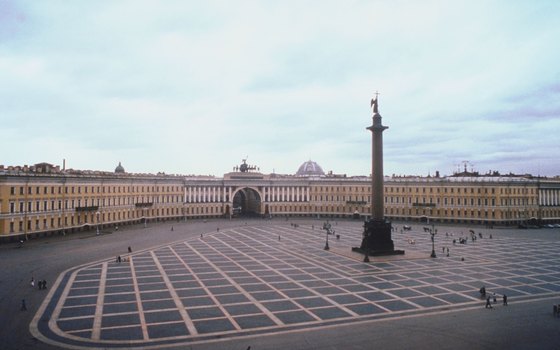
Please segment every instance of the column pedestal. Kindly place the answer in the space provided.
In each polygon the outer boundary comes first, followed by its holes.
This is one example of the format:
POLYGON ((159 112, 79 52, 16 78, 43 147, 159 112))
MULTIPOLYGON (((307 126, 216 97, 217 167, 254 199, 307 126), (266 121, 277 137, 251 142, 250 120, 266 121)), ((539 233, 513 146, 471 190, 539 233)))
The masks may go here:
POLYGON ((360 246, 352 248, 352 250, 370 256, 393 255, 401 255, 405 253, 404 250, 395 250, 391 236, 392 228, 391 222, 384 220, 379 220, 371 219, 364 222, 364 229, 362 242, 360 246))

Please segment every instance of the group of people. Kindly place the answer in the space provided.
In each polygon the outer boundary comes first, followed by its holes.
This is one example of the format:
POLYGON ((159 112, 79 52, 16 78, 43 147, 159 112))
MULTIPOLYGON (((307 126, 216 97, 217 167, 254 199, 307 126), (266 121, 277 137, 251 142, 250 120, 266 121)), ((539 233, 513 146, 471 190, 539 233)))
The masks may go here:
MULTIPOLYGON (((40 280, 37 282, 39 290, 46 289, 47 289, 47 281, 45 280, 40 280)), ((35 281, 33 277, 32 276, 30 283, 31 287, 35 288, 35 281)))
MULTIPOLYGON (((39 280, 37 283, 39 291, 40 290, 46 290, 47 288, 47 281, 43 279, 44 280, 39 280)), ((21 304, 20 310, 23 311, 27 311, 27 308, 25 299, 22 299, 21 304)), ((31 277, 30 283, 30 287, 35 288, 35 281, 34 277, 31 277)))
MULTIPOLYGON (((118 255, 116 259, 116 262, 119 263, 128 261, 128 258, 124 257, 124 258, 119 255, 118 255)), ((128 253, 132 253, 132 250, 130 246, 128 248, 128 253)))
MULTIPOLYGON (((497 301, 497 296, 495 292, 492 293, 492 295, 487 295, 485 286, 482 286, 479 291, 480 293, 482 298, 486 298, 486 301, 485 308, 493 308, 492 303, 493 300, 494 305, 497 301)), ((503 306, 507 306, 508 304, 508 299, 506 293, 502 295, 503 302, 503 306)))

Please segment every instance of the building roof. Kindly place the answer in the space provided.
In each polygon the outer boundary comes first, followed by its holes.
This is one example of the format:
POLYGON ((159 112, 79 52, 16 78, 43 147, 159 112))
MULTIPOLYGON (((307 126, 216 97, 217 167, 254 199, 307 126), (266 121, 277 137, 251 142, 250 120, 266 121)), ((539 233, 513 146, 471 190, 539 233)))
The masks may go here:
POLYGON ((121 163, 120 161, 118 165, 115 169, 115 173, 125 173, 125 169, 124 168, 121 164, 121 163))
POLYGON ((311 160, 305 162, 301 165, 296 173, 296 176, 303 176, 301 177, 310 176, 325 176, 325 174, 322 168, 315 162, 311 160))

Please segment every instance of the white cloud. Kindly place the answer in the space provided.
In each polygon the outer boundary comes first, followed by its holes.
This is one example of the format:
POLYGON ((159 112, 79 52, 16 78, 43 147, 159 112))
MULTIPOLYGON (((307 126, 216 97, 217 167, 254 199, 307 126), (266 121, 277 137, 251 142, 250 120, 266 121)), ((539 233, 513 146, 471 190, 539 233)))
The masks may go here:
POLYGON ((500 2, 382 1, 341 3, 336 1, 308 2, 275 2, 107 1, 85 2, 13 2, 0 29, 0 80, 0 104, 4 109, 0 117, 3 126, 1 148, 13 150, 2 157, 7 165, 69 159, 75 168, 111 170, 120 160, 129 172, 210 173, 220 176, 246 156, 265 172, 293 173, 304 160, 313 159, 325 169, 348 174, 370 174, 370 133, 364 129, 372 121, 368 102, 376 89, 380 91, 380 110, 388 129, 385 133, 385 172, 404 174, 450 173, 458 162, 469 159, 480 171, 497 170, 560 175, 559 163, 549 155, 560 152, 555 133, 560 106, 558 82, 560 53, 558 15, 560 5, 554 2, 522 3, 500 2))

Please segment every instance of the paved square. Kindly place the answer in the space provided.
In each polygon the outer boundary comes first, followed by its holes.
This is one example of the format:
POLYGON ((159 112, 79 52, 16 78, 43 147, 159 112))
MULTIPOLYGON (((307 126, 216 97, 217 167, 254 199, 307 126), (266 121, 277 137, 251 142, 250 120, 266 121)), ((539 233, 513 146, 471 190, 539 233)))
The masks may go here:
POLYGON ((178 345, 236 336, 272 333, 381 318, 389 318, 483 305, 477 290, 484 284, 489 293, 496 293, 499 303, 504 293, 511 299, 528 299, 560 294, 560 243, 516 238, 479 238, 466 244, 453 243, 454 239, 468 236, 459 232, 437 235, 436 246, 437 259, 430 258, 431 239, 418 225, 414 231, 393 234, 396 248, 407 251, 404 257, 372 258, 370 263, 364 263, 350 252, 350 247, 361 242, 361 233, 351 226, 335 225, 339 238, 329 237, 330 251, 323 250, 326 233, 311 226, 270 225, 266 226, 247 226, 222 231, 203 237, 131 254, 123 262, 101 261, 64 272, 54 285, 31 325, 32 332, 41 340, 67 347, 158 347, 171 344, 178 345))

